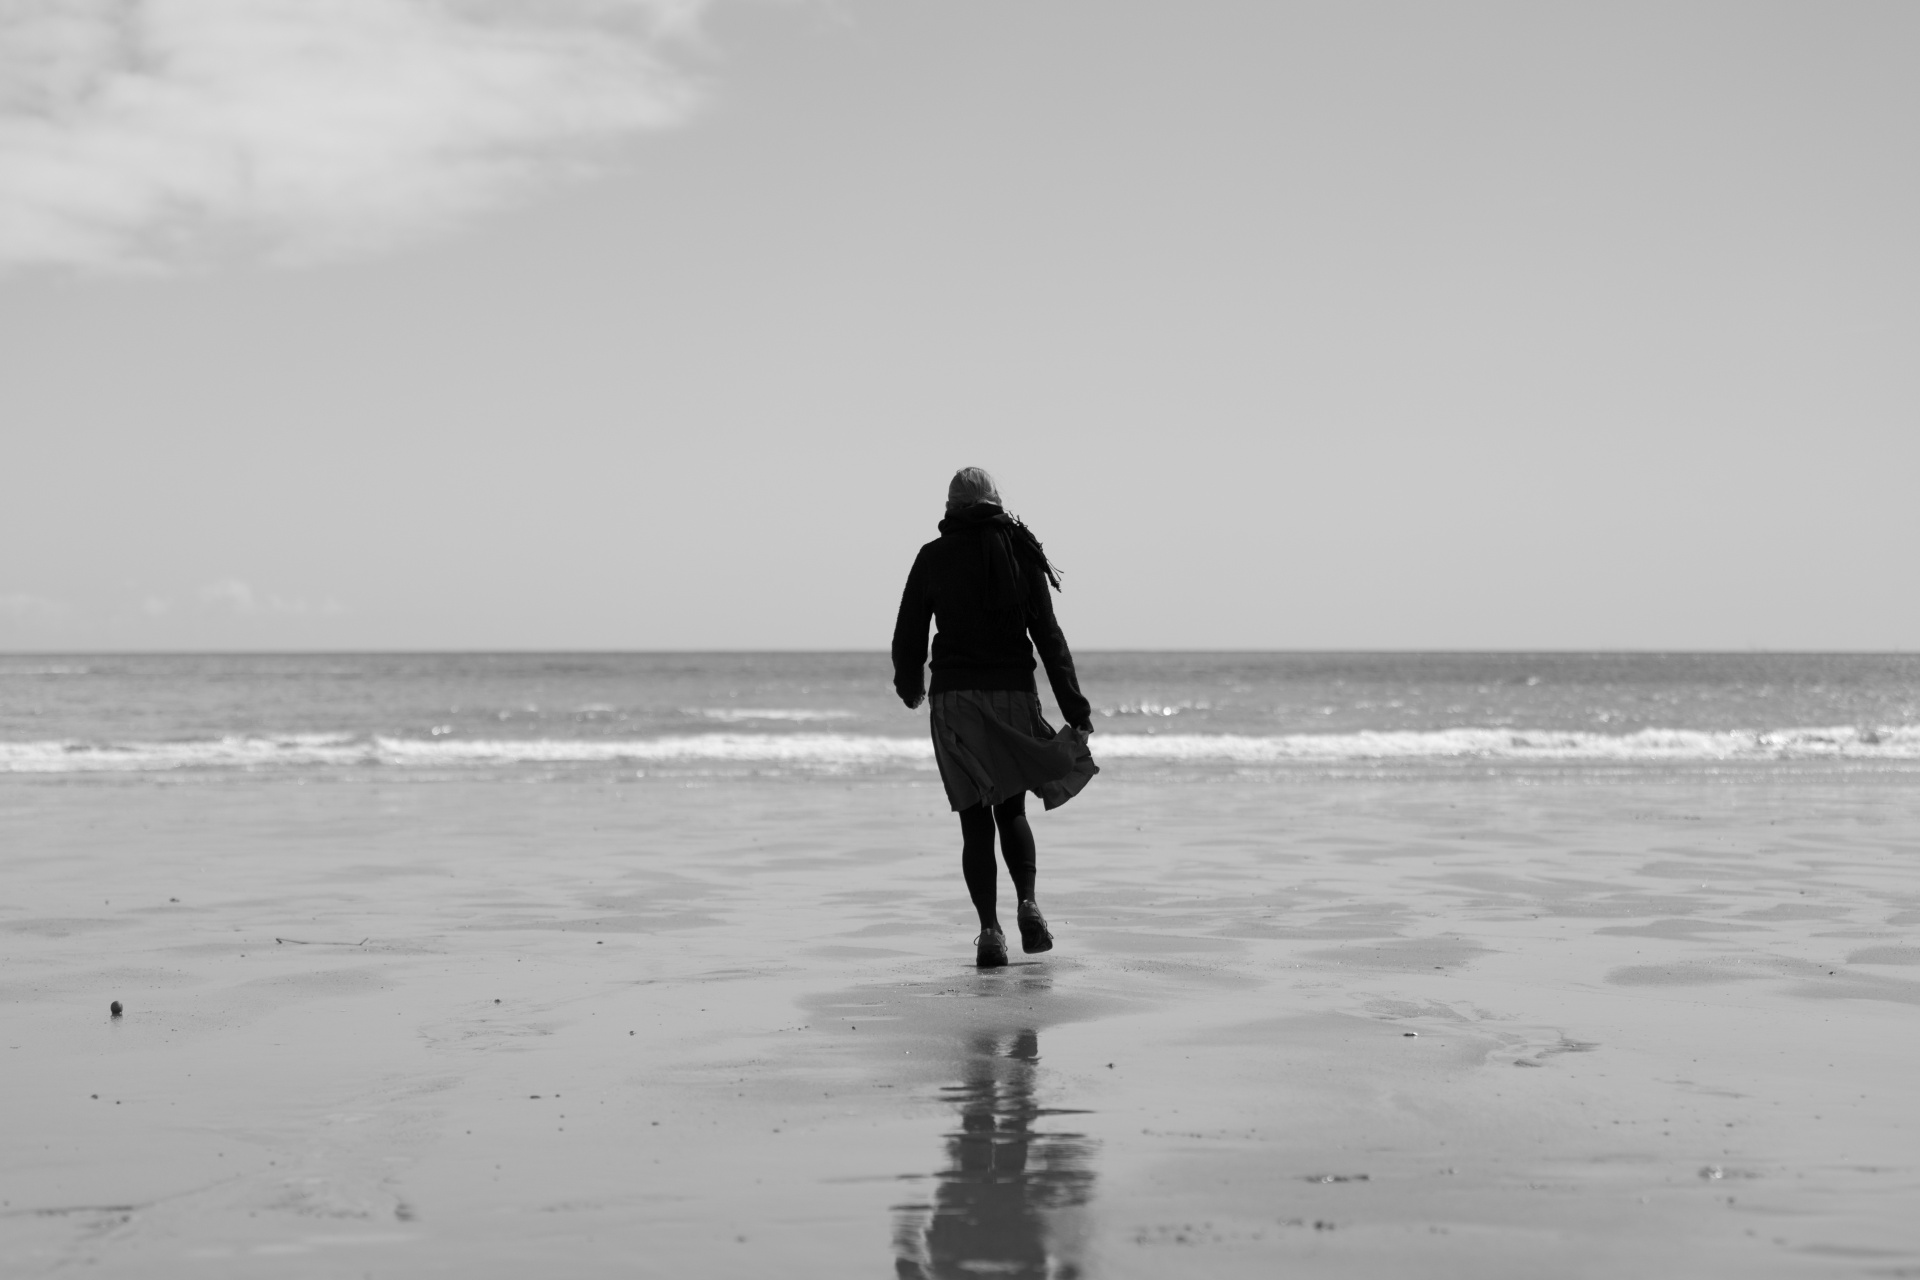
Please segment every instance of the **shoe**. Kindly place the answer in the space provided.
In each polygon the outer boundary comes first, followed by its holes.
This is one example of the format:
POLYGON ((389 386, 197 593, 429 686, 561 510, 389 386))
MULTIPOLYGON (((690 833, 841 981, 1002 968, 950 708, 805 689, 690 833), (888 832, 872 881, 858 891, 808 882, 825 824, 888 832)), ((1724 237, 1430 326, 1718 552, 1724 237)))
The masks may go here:
POLYGON ((1004 936, 999 930, 988 930, 981 933, 976 939, 976 965, 980 968, 992 968, 1003 967, 1008 964, 1008 954, 1004 936))
POLYGON ((1019 903, 1017 912, 1023 951, 1030 954, 1048 951, 1054 946, 1053 939, 1043 915, 1035 902, 1030 899, 1019 903))

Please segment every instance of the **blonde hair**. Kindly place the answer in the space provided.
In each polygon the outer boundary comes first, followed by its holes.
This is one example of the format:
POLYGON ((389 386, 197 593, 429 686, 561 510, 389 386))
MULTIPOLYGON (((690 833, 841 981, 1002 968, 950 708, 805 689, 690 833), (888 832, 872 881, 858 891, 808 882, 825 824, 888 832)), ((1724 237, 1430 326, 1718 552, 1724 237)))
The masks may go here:
POLYGON ((952 513, 981 502, 1003 505, 994 480, 988 472, 979 467, 963 467, 954 473, 948 489, 947 512, 952 513))

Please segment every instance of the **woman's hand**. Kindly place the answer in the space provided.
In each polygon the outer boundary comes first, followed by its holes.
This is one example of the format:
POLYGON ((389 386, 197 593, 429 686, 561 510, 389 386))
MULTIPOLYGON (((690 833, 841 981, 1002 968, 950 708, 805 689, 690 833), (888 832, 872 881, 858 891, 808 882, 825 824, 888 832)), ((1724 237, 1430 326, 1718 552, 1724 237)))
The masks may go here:
POLYGON ((909 710, 917 710, 925 701, 925 694, 923 693, 910 700, 903 698, 903 702, 909 710))

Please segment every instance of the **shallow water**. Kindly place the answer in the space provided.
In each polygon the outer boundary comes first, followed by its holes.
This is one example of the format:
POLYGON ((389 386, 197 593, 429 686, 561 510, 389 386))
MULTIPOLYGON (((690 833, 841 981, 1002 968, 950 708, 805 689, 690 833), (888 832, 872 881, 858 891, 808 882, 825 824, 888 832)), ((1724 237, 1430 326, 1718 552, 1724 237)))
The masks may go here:
POLYGON ((0 907, 0 1022, 9 1088, 0 1097, 0 1269, 14 1275, 325 1276, 340 1274, 1254 1276, 1885 1275, 1920 1266, 1912 1079, 1920 1069, 1919 803, 1895 775, 1147 778, 1103 775, 1068 807, 1034 818, 1057 951, 976 973, 953 822, 934 782, 836 778, 438 777, 377 769, 343 776, 225 773, 14 777, 0 786, 9 893, 0 907))
MULTIPOLYGON (((877 654, 22 656, 0 657, 0 772, 397 769, 517 772, 666 770, 685 774, 815 770, 855 776, 897 776, 932 768, 923 720, 893 699, 885 656, 877 654)), ((1210 775, 1242 769, 1434 764, 1723 764, 1833 762, 1855 769, 1920 767, 1920 657, 1908 655, 1394 654, 1091 654, 1080 659, 1103 757, 1210 775)))

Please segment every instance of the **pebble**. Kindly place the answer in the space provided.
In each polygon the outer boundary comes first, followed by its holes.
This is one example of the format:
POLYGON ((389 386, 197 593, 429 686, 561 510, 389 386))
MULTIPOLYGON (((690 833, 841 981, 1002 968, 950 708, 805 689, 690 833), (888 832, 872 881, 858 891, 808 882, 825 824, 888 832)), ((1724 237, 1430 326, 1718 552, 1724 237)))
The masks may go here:
POLYGON ((110 1016, 114 1018, 118 1018, 122 1016, 124 1011, 121 1002, 116 1000, 110 1003, 110 1016))

